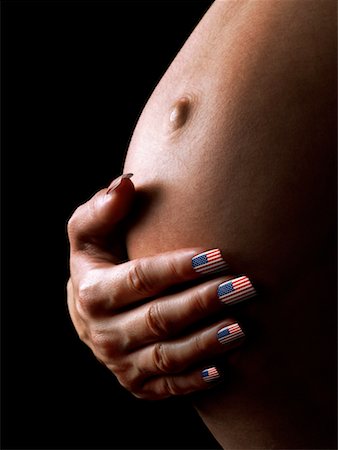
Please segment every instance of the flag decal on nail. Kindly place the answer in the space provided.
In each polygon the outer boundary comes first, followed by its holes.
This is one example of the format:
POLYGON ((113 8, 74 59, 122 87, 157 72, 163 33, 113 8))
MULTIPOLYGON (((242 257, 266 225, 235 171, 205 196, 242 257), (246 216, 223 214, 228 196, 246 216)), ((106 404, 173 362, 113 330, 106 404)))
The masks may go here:
POLYGON ((192 258, 192 266, 195 271, 203 274, 215 272, 228 269, 228 265, 224 260, 219 249, 214 249, 202 253, 192 258))
POLYGON ((256 292, 249 279, 245 275, 235 279, 230 280, 219 285, 217 289, 217 293, 218 297, 224 304, 231 305, 242 301, 252 297, 256 295, 256 292))
POLYGON ((245 336, 242 330, 238 324, 239 323, 236 323, 225 327, 218 331, 217 336, 218 341, 222 344, 226 344, 238 339, 239 339, 245 336))
POLYGON ((207 382, 211 382, 215 380, 220 378, 220 375, 216 367, 212 367, 202 371, 202 376, 203 380, 207 382))

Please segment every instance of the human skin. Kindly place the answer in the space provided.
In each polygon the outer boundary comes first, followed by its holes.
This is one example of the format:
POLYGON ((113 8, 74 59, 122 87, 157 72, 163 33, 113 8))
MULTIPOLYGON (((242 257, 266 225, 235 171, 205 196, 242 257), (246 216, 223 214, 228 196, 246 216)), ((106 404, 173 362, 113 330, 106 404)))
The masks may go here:
POLYGON ((213 362, 218 356, 233 350, 244 342, 245 333, 231 315, 234 305, 253 299, 256 293, 248 278, 243 276, 237 278, 236 285, 242 289, 224 297, 217 294, 219 285, 236 277, 228 268, 218 249, 208 251, 211 261, 207 266, 194 265, 193 261, 206 249, 198 248, 182 249, 130 261, 125 260, 121 236, 126 218, 132 212, 135 201, 135 189, 129 174, 125 174, 112 182, 108 189, 101 190, 74 212, 68 223, 68 233, 70 244, 70 267, 71 277, 67 286, 67 298, 70 315, 80 339, 90 347, 97 359, 105 365, 117 378, 121 385, 141 399, 157 400, 176 395, 184 395, 207 389, 220 381, 221 372, 213 362))
POLYGON ((235 273, 245 272, 261 290, 260 302, 253 304, 242 313, 242 320, 249 328, 248 345, 229 361, 226 384, 194 399, 197 408, 206 424, 224 448, 336 448, 336 259, 335 255, 336 215, 335 173, 336 163, 336 2, 329 0, 254 0, 250 1, 216 1, 194 31, 156 88, 143 111, 132 138, 125 163, 125 172, 132 172, 140 206, 127 234, 127 246, 130 259, 157 254, 164 251, 193 246, 220 247, 235 273))

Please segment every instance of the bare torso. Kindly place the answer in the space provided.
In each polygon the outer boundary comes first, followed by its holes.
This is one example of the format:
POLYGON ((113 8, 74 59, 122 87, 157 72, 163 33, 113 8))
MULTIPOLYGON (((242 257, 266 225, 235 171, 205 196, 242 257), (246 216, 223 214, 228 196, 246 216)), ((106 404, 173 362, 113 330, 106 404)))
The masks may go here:
POLYGON ((333 241, 335 230, 335 70, 335 1, 286 0, 278 1, 249 1, 216 1, 181 50, 148 101, 135 130, 125 162, 125 172, 133 172, 142 211, 132 225, 127 237, 128 255, 134 258, 182 247, 200 246, 221 248, 235 273, 247 273, 262 292, 261 301, 243 313, 243 320, 252 326, 253 340, 239 356, 231 359, 231 376, 227 383, 214 394, 210 392, 196 400, 203 419, 225 448, 279 448, 294 444, 298 448, 317 448, 332 442, 333 389, 335 368, 334 327, 335 295, 333 241), (316 330, 325 325, 325 334, 316 330))

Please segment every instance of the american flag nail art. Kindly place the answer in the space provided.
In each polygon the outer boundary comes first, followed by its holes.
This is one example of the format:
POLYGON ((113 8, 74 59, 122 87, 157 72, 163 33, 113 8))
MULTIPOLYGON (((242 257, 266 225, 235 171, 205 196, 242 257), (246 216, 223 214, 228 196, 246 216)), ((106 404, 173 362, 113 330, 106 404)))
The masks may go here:
POLYGON ((223 344, 227 344, 233 341, 241 338, 245 336, 242 330, 238 324, 239 323, 235 323, 235 324, 230 325, 219 330, 217 334, 217 338, 220 343, 223 344))
POLYGON ((228 264, 224 260, 219 249, 214 249, 199 254, 192 258, 192 266, 195 271, 199 273, 205 274, 219 271, 228 269, 228 264))
POLYGON ((204 369, 201 374, 204 381, 207 382, 211 382, 220 378, 220 375, 216 367, 211 367, 207 369, 204 369))
POLYGON ((245 276, 241 276, 241 277, 227 281, 219 285, 217 289, 217 293, 218 297, 224 304, 229 305, 235 304, 252 297, 256 295, 256 292, 249 279, 245 276))

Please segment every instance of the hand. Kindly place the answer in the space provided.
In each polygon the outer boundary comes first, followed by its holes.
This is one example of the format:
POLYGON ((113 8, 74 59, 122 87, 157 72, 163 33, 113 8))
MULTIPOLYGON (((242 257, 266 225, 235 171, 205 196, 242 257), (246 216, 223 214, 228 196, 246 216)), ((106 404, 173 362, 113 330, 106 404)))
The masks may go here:
POLYGON ((231 349, 242 342, 244 334, 236 320, 228 318, 207 326, 197 326, 201 320, 226 310, 224 303, 230 305, 255 295, 255 291, 247 277, 240 277, 229 283, 231 276, 224 276, 204 282, 202 276, 226 270, 227 266, 218 249, 207 252, 202 248, 183 249, 118 264, 119 242, 117 227, 130 211, 135 193, 133 183, 127 177, 115 180, 115 189, 102 190, 86 203, 78 208, 69 221, 68 229, 71 251, 70 261, 71 278, 68 284, 68 305, 71 317, 79 337, 91 348, 96 357, 112 371, 122 385, 138 397, 148 399, 159 399, 174 395, 186 394, 207 388, 211 381, 220 380, 220 372, 213 365, 205 366, 206 362, 231 349), (201 284, 169 294, 168 288, 199 279, 201 284))

